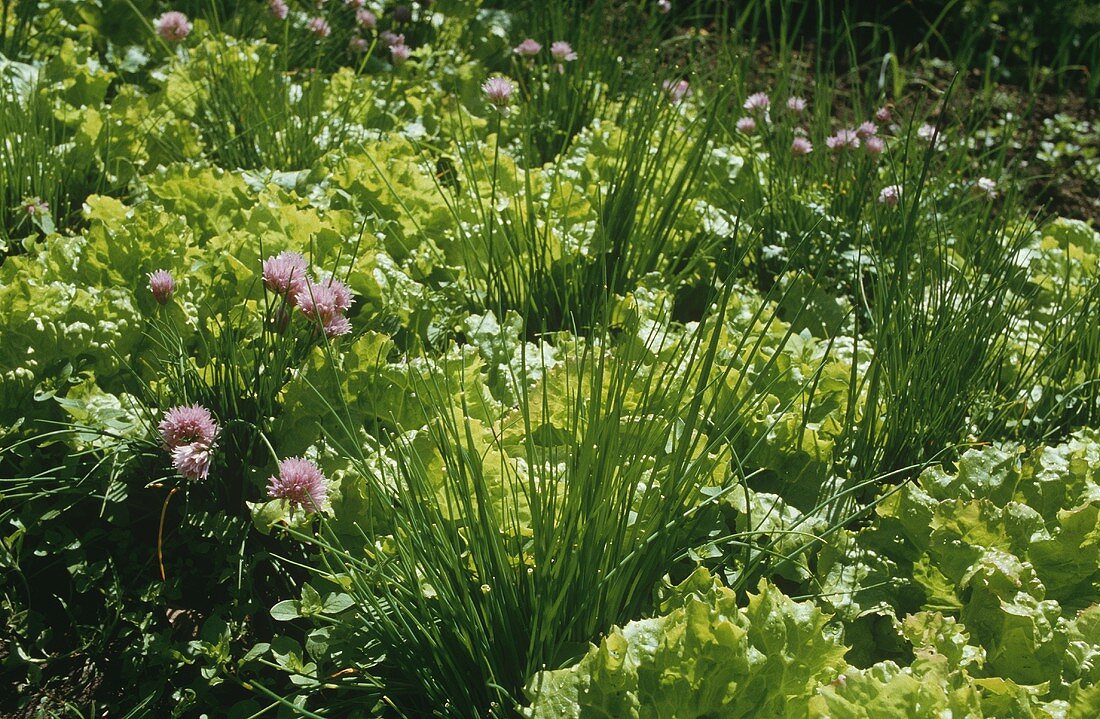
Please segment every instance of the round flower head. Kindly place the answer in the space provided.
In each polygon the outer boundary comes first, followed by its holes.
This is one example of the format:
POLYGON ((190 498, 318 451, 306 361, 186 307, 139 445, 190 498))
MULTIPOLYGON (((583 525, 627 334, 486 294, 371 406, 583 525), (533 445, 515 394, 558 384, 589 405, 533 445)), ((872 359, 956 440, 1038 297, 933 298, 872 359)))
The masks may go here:
POLYGON ((319 38, 327 38, 331 33, 331 28, 328 22, 322 17, 312 17, 307 24, 309 31, 315 36, 319 38))
POLYGON ((746 116, 739 118, 736 122, 736 129, 743 134, 748 135, 754 134, 758 126, 754 118, 746 116))
POLYGON ((797 136, 792 140, 791 151, 794 156, 804 156, 810 154, 813 150, 813 146, 809 139, 801 136, 797 136))
POLYGON ((892 117, 892 113, 889 106, 882 106, 875 113, 875 120, 880 123, 887 123, 891 121, 892 117))
POLYGON ((760 110, 767 110, 770 105, 770 100, 767 94, 761 92, 750 95, 743 104, 743 109, 752 112, 760 110))
POLYGON ((996 182, 990 178, 982 176, 978 179, 975 186, 977 190, 983 192, 991 198, 996 197, 997 193, 996 182))
POLYGON ((370 48, 370 43, 364 38, 356 36, 350 39, 348 47, 349 51, 358 54, 366 52, 370 48))
POLYGON ((672 5, 670 0, 658 0, 657 4, 657 10, 662 14, 666 14, 671 11, 672 5))
POLYGON ((883 139, 877 136, 869 136, 864 141, 864 148, 871 156, 879 156, 885 149, 885 143, 883 139))
POLYGON ((208 475, 212 451, 211 446, 200 442, 193 443, 177 446, 171 450, 172 462, 174 467, 184 478, 195 481, 204 480, 208 475))
POLYGON ((192 25, 185 14, 177 11, 169 11, 157 18, 155 25, 157 34, 163 39, 170 42, 179 42, 186 38, 190 33, 192 29, 192 25))
POLYGON ((359 26, 365 29, 373 29, 376 27, 377 21, 375 14, 368 9, 364 8, 361 8, 356 11, 356 21, 359 26))
POLYGON ((859 126, 856 130, 857 135, 861 138, 866 138, 877 135, 878 131, 878 127, 874 122, 866 121, 859 125, 859 126))
POLYGON ((842 129, 826 139, 826 144, 829 149, 836 151, 842 151, 846 149, 858 149, 860 146, 860 141, 855 131, 850 129, 842 129))
POLYGON ((690 87, 688 81, 682 79, 678 81, 665 80, 662 87, 672 102, 678 102, 690 95, 690 87))
POLYGON ((289 251, 284 251, 279 254, 264 261, 262 271, 264 284, 267 289, 279 295, 286 295, 293 301, 298 292, 305 286, 308 263, 301 254, 289 251))
POLYGON ((405 38, 404 34, 396 34, 387 30, 379 33, 379 38, 386 47, 396 45, 400 45, 404 44, 405 38))
POLYGON ((883 188, 880 192, 878 198, 878 202, 892 207, 897 205, 900 199, 901 193, 901 188, 897 185, 891 185, 883 188))
POLYGON ((550 52, 554 60, 560 63, 577 60, 578 56, 569 43, 565 41, 556 41, 551 44, 550 52))
POLYGON ((412 19, 412 13, 410 7, 403 5, 398 5, 393 8, 393 18, 396 23, 409 23, 412 19))
POLYGON ((150 289, 154 297, 159 304, 164 305, 170 300, 171 296, 175 289, 175 283, 171 273, 164 269, 160 269, 148 274, 150 289))
POLYGON ((513 53, 522 57, 532 57, 538 54, 542 50, 542 45, 533 39, 528 37, 513 49, 513 53))
POLYGON ((313 322, 319 322, 326 336, 331 338, 351 333, 350 321, 342 314, 351 306, 352 300, 350 290, 340 281, 332 279, 317 283, 308 283, 295 295, 296 303, 306 318, 313 322))
POLYGON ((494 76, 481 85, 482 89, 490 103, 498 109, 505 109, 511 102, 512 96, 516 88, 514 83, 508 78, 501 76, 494 76))
POLYGON ((211 446, 218 435, 218 427, 209 410, 197 404, 186 406, 177 406, 169 409, 158 426, 163 446, 170 450, 178 447, 195 443, 211 446))
POLYGON ((286 501, 293 507, 300 507, 308 511, 320 511, 327 498, 327 481, 319 467, 308 460, 296 456, 279 461, 278 474, 269 477, 268 496, 273 499, 281 499, 286 501))
POLYGON ((804 112, 807 106, 806 100, 802 97, 792 96, 787 99, 786 106, 788 110, 796 114, 800 114, 804 112))
POLYGON ((917 134, 920 139, 931 144, 936 144, 939 140, 939 131, 935 126, 925 123, 920 126, 917 131, 917 134))
POLYGON ((411 55, 411 50, 406 44, 397 44, 389 46, 389 50, 391 55, 391 62, 396 66, 401 66, 408 60, 411 55))
POLYGON ((268 9, 272 17, 278 20, 284 20, 288 16, 289 8, 284 0, 268 0, 268 9))

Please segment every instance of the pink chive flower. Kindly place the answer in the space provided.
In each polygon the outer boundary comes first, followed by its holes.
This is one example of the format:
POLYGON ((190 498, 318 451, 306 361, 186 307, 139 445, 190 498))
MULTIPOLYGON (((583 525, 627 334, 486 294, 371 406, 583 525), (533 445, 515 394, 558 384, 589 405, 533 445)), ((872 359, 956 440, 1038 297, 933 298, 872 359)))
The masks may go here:
POLYGON ((866 138, 877 135, 878 131, 878 127, 874 122, 866 121, 859 125, 859 126, 856 130, 857 135, 861 138, 866 138))
POLYGON ((806 100, 802 97, 792 96, 787 99, 786 106, 788 110, 796 114, 800 114, 804 112, 807 106, 806 100))
POLYGON ((370 43, 364 38, 356 36, 350 39, 348 47, 349 51, 353 53, 360 54, 364 53, 370 48, 370 43))
POLYGON ((377 23, 377 19, 374 13, 365 8, 361 8, 356 11, 356 21, 359 26, 365 29, 371 30, 375 28, 377 23))
POLYGON ((666 93, 672 102, 678 102, 691 95, 690 87, 688 81, 682 79, 678 81, 666 80, 663 84, 663 88, 666 93))
POLYGON ((404 34, 396 34, 388 30, 379 33, 379 38, 386 47, 397 45, 403 45, 405 41, 405 37, 404 34))
POLYGON ((327 337, 332 338, 350 333, 351 329, 350 321, 343 314, 353 304, 350 290, 341 282, 334 279, 328 279, 319 283, 308 283, 295 296, 295 301, 305 317, 313 322, 319 322, 327 337))
POLYGON ((925 123, 920 126, 917 131, 917 134, 920 139, 931 144, 936 144, 939 139, 939 131, 935 126, 925 123))
POLYGON ((766 93, 761 92, 750 95, 743 104, 743 109, 752 112, 760 110, 767 110, 770 105, 770 99, 766 93))
POLYGON ((791 149, 792 154, 796 156, 804 156, 810 154, 813 150, 813 145, 808 138, 800 136, 795 136, 792 142, 791 149))
POLYGON ((212 454, 212 446, 200 442, 195 442, 178 446, 171 450, 172 463, 174 468, 185 478, 194 481, 204 480, 208 475, 212 454))
POLYGON ((988 197, 993 198, 997 196, 996 182, 990 178, 982 176, 978 179, 975 186, 976 190, 985 193, 988 197))
POLYGON ((848 129, 842 129, 826 139, 826 144, 829 149, 836 151, 842 151, 846 149, 858 149, 860 146, 860 141, 858 136, 854 130, 848 129))
POLYGON ((301 254, 289 251, 283 251, 279 255, 269 258, 263 262, 262 271, 263 281, 266 288, 278 295, 288 296, 293 302, 299 291, 305 287, 307 280, 308 263, 301 254))
POLYGON ((273 499, 281 499, 286 501, 293 507, 300 507, 308 511, 319 511, 326 501, 328 489, 326 478, 318 466, 311 461, 298 457, 292 457, 279 461, 278 466, 278 474, 269 477, 268 496, 273 499))
POLYGON ((171 450, 185 445, 198 444, 212 446, 220 429, 209 411, 199 404, 178 406, 168 409, 158 427, 164 448, 171 450))
POLYGON ((737 130, 743 134, 750 135, 754 134, 757 128, 756 120, 751 117, 745 116, 747 117, 742 117, 737 120, 735 125, 737 130))
POLYGON ((891 185, 883 188, 880 192, 878 198, 878 202, 887 205, 891 207, 896 206, 899 202, 901 194, 901 188, 897 185, 891 185))
POLYGON ((490 103, 495 107, 499 109, 504 109, 510 104, 512 96, 516 88, 515 84, 508 78, 501 76, 494 76, 482 84, 481 88, 490 103))
POLYGON ((319 38, 327 38, 331 33, 331 28, 328 22, 322 17, 317 16, 310 19, 307 24, 309 31, 315 36, 319 38))
POLYGON ((874 116, 877 122, 885 124, 891 121, 892 117, 891 109, 887 106, 883 106, 876 111, 874 116))
POLYGON ((883 139, 877 136, 869 136, 864 141, 864 148, 871 156, 879 156, 885 149, 885 143, 883 139))
POLYGON ((176 287, 173 276, 168 270, 160 269, 148 274, 149 282, 149 288, 157 302, 162 305, 166 304, 170 299, 176 287))
POLYGON ((269 12, 274 19, 283 20, 288 16, 289 8, 284 0, 268 0, 268 6, 269 12))
POLYGON ((554 60, 560 63, 577 60, 578 56, 569 43, 565 41, 556 41, 551 44, 550 52, 554 60))
POLYGON ((533 39, 528 37, 513 49, 513 53, 522 57, 532 57, 538 54, 542 50, 542 45, 533 39))
POLYGON ((389 46, 389 50, 391 55, 391 61, 394 66, 401 66, 408 60, 411 55, 411 50, 406 44, 397 44, 389 46))
POLYGON ((157 34, 163 39, 170 42, 178 42, 184 40, 190 33, 192 29, 192 25, 185 14, 178 11, 169 11, 158 17, 155 24, 157 34))
POLYGON ((672 8, 671 0, 659 0, 656 4, 658 12, 662 14, 666 14, 670 12, 672 8))

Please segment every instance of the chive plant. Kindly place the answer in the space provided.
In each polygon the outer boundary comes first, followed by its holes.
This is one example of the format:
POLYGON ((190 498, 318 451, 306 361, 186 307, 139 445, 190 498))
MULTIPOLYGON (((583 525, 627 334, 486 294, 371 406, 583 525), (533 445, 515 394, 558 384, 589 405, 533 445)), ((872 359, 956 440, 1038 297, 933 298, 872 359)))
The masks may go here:
POLYGON ((188 75, 199 104, 194 117, 212 159, 224 167, 246 169, 302 170, 310 168, 325 153, 357 139, 356 128, 365 121, 372 94, 350 69, 332 77, 310 70, 290 71, 287 47, 228 41, 224 43, 206 44, 195 50, 188 75))
MULTIPOLYGON (((529 357, 544 380, 532 383, 521 368, 516 379, 524 389, 517 408, 499 407, 489 425, 470 418, 486 411, 472 406, 474 394, 438 380, 426 380, 415 388, 436 417, 415 433, 396 433, 381 462, 360 442, 357 428, 344 424, 339 406, 331 406, 329 442, 352 461, 374 508, 360 519, 360 538, 324 531, 317 537, 296 535, 316 545, 325 566, 324 575, 340 583, 355 601, 351 611, 334 618, 341 632, 374 649, 355 658, 355 669, 376 678, 385 688, 385 702, 407 717, 444 709, 450 716, 519 717, 525 683, 537 670, 573 661, 602 631, 651 610, 652 593, 664 575, 709 534, 708 507, 746 478, 739 468, 752 464, 752 456, 739 456, 729 443, 745 413, 755 410, 750 400, 734 407, 716 386, 751 388, 741 397, 762 395, 748 367, 717 363, 731 284, 725 283, 706 318, 710 331, 656 330, 642 340, 644 347, 663 347, 655 364, 647 352, 629 352, 605 332, 574 344, 557 370, 529 357)), ((763 302, 757 318, 766 324, 774 321, 774 306, 763 302)))
POLYGON ((54 98, 49 89, 40 85, 33 73, 28 76, 12 74, 0 77, 0 257, 21 250, 15 240, 67 227, 77 220, 80 207, 87 196, 105 190, 106 182, 97 168, 97 160, 105 159, 105 150, 97 140, 91 147, 76 147, 73 141, 74 130, 56 117, 54 98))
MULTIPOLYGON (((605 132, 617 150, 609 168, 602 168, 591 191, 573 184, 562 157, 542 170, 520 171, 497 135, 490 158, 478 148, 478 139, 462 136, 469 131, 460 126, 458 152, 463 182, 438 186, 455 219, 469 284, 470 306, 486 305, 502 316, 508 310, 519 312, 531 330, 593 327, 612 299, 633 290, 643 276, 653 272, 665 273, 674 283, 695 273, 713 254, 712 238, 680 230, 676 221, 699 193, 713 129, 713 105, 704 105, 697 114, 685 112, 661 90, 652 86, 622 103, 615 125, 608 129, 592 128, 593 133, 605 132), (592 204, 595 221, 582 229, 568 213, 548 212, 549 208, 566 208, 576 202, 592 204), (580 232, 589 235, 581 249, 568 250, 563 247, 566 236, 580 232), (477 218, 477 224, 462 222, 469 217, 477 218)), ((499 127, 512 119, 499 116, 494 121, 499 127)), ((525 143, 531 137, 524 133, 520 142, 525 143)))

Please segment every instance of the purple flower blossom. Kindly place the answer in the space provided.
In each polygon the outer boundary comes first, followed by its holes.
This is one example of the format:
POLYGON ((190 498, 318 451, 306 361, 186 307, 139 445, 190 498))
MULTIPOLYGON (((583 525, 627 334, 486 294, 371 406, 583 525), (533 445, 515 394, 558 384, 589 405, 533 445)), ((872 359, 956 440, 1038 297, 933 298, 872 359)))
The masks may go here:
POLYGON ((976 190, 985 193, 988 197, 993 198, 997 196, 997 188, 996 183, 993 179, 983 176, 978 179, 975 186, 976 190))
POLYGON ((211 447, 218 434, 218 427, 209 410, 197 404, 185 406, 177 406, 169 409, 158 426, 163 446, 170 451, 181 446, 197 443, 211 447))
POLYGON ((874 122, 866 121, 859 125, 859 126, 856 130, 857 135, 861 138, 868 138, 877 135, 878 131, 878 127, 874 122))
POLYGON ((897 205, 900 199, 901 193, 901 189, 899 185, 892 185, 882 188, 878 197, 878 202, 892 207, 897 205))
POLYGON ((672 102, 678 102, 691 94, 689 81, 681 79, 677 81, 669 80, 664 81, 663 88, 666 93, 672 102))
POLYGON ((885 124, 891 121, 892 117, 892 113, 889 106, 884 106, 877 109, 874 116, 877 122, 885 124))
POLYGON ((398 44, 392 45, 388 48, 391 54, 391 62, 396 66, 401 66, 408 60, 411 55, 411 50, 406 44, 398 44))
POLYGON ((578 56, 569 43, 565 41, 556 41, 551 44, 550 52, 554 60, 560 63, 577 60, 578 56))
POLYGON ((940 136, 939 130, 933 125, 925 123, 920 126, 917 131, 917 136, 924 141, 934 145, 938 143, 940 136))
POLYGON ((792 142, 791 149, 792 154, 796 156, 804 156, 810 154, 813 150, 813 145, 808 138, 801 136, 795 136, 792 142))
POLYGON ((501 76, 494 76, 482 84, 481 88, 491 104, 499 109, 503 109, 511 103, 511 99, 516 87, 514 83, 508 78, 501 76))
POLYGON ((195 481, 207 479, 212 456, 212 446, 200 442, 195 442, 178 446, 171 450, 172 462, 173 466, 184 478, 195 481))
POLYGON ((359 26, 365 29, 373 30, 376 27, 377 21, 375 14, 368 9, 364 8, 361 8, 356 11, 356 21, 359 26))
POLYGON ((289 8, 284 0, 268 0, 268 8, 271 15, 278 20, 284 20, 288 16, 289 8))
POLYGON ((379 33, 379 38, 386 47, 397 45, 403 45, 405 41, 405 37, 404 34, 396 34, 388 30, 379 33))
POLYGON ((331 33, 331 28, 328 22, 322 17, 318 16, 310 19, 307 24, 309 31, 315 36, 319 38, 327 38, 331 33))
POLYGON ((170 42, 179 42, 186 38, 190 33, 192 29, 192 25, 185 14, 178 11, 169 11, 157 18, 155 25, 157 34, 163 39, 170 42))
POLYGON ((283 251, 279 255, 269 258, 263 262, 262 274, 265 287, 269 290, 279 295, 288 296, 292 302, 296 300, 296 295, 305 287, 307 280, 308 263, 301 254, 289 251, 283 251))
POLYGON ((751 117, 746 116, 738 119, 735 125, 737 130, 743 134, 750 135, 754 134, 757 128, 757 122, 751 117))
POLYGON ((351 331, 350 321, 343 314, 352 304, 351 291, 341 282, 330 277, 318 283, 307 283, 295 296, 295 302, 306 318, 313 322, 319 322, 326 335, 331 338, 347 334, 351 331))
POLYGON ((273 499, 281 499, 286 501, 293 507, 300 507, 308 511, 320 511, 327 498, 327 481, 319 467, 311 461, 298 457, 291 457, 278 462, 278 474, 269 477, 268 496, 273 499))
POLYGON ((864 148, 871 156, 879 156, 885 149, 885 141, 880 137, 874 135, 867 137, 864 141, 864 148))
POLYGON ((522 57, 532 57, 538 54, 542 50, 542 45, 533 39, 528 37, 513 49, 513 53, 522 57))
POLYGON ((770 104, 770 100, 767 94, 762 92, 751 94, 744 102, 743 107, 746 111, 752 112, 769 109, 770 104))
POLYGON ((148 274, 149 282, 149 288, 157 302, 162 305, 166 304, 170 299, 176 287, 173 276, 166 270, 160 269, 148 274))
POLYGON ((847 149, 858 149, 860 146, 860 141, 858 136, 854 130, 848 129, 842 129, 826 139, 826 145, 830 149, 838 152, 847 149))
POLYGON ((788 110, 796 114, 800 114, 804 112, 807 106, 807 102, 803 97, 793 96, 787 99, 786 106, 788 110))
POLYGON ((364 37, 355 36, 350 39, 348 47, 349 51, 353 53, 360 54, 364 53, 370 48, 370 44, 364 37))

